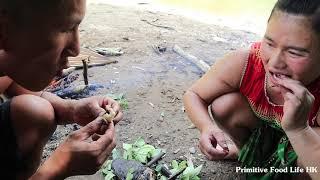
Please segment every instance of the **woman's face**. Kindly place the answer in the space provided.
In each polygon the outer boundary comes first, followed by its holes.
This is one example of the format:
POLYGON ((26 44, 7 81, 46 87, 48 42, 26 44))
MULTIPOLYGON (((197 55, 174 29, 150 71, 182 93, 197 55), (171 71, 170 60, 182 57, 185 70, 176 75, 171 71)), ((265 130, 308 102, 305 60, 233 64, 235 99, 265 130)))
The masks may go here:
POLYGON ((319 37, 312 29, 311 19, 305 16, 289 14, 278 10, 275 10, 268 23, 265 35, 262 42, 261 51, 261 58, 262 58, 264 67, 268 77, 268 83, 273 87, 277 87, 276 77, 281 78, 285 76, 295 80, 299 81, 305 85, 307 85, 316 79, 320 74, 319 67, 320 69, 320 52, 319 54, 320 42, 319 37))

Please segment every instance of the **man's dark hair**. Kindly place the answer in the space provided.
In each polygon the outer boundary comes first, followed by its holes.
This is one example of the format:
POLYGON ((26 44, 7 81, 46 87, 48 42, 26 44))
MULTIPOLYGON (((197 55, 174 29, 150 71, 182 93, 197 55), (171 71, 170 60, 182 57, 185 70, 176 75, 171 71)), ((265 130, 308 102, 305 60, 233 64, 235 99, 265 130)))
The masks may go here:
POLYGON ((312 22, 313 27, 312 27, 315 32, 320 34, 320 0, 278 0, 275 5, 272 11, 268 21, 269 21, 275 11, 277 10, 290 14, 306 16, 310 17, 312 22))
POLYGON ((27 22, 31 15, 39 15, 39 16, 52 13, 60 7, 64 0, 0 0, 0 9, 2 14, 4 13, 12 20, 19 24, 23 24, 27 22))

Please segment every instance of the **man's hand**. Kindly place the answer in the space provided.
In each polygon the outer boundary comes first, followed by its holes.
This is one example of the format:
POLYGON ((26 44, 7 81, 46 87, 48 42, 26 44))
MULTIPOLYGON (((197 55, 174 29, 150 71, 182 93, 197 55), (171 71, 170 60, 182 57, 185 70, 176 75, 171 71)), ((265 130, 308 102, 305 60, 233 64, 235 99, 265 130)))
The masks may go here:
POLYGON ((113 120, 115 124, 121 120, 122 120, 123 116, 123 114, 120 110, 120 105, 114 100, 110 98, 101 96, 93 96, 95 97, 91 97, 73 101, 72 114, 71 116, 74 122, 78 124, 83 126, 90 122, 94 119, 100 116, 106 112, 106 106, 111 107, 115 113, 116 114, 113 120))
POLYGON ((100 169, 102 165, 112 152, 115 146, 115 131, 113 122, 106 124, 106 122, 99 117, 93 121, 85 126, 69 135, 67 139, 56 149, 50 157, 38 170, 30 179, 35 180, 39 179, 44 180, 54 179, 55 180, 64 179, 67 177, 77 175, 86 175, 93 174, 100 169))
POLYGON ((199 145, 200 150, 204 153, 209 160, 219 160, 223 159, 227 156, 228 152, 229 151, 227 146, 225 136, 224 138, 224 133, 220 130, 212 130, 210 131, 204 131, 201 133, 199 145), (223 150, 221 150, 217 149, 217 145, 219 145, 221 146, 223 150))
POLYGON ((313 105, 314 100, 314 96, 310 93, 306 87, 304 87, 302 83, 298 81, 284 77, 285 78, 278 79, 278 83, 282 88, 281 92, 283 96, 284 100, 284 106, 283 108, 284 114, 281 121, 282 128, 286 131, 299 131, 305 129, 308 125, 308 120, 309 114, 313 105))

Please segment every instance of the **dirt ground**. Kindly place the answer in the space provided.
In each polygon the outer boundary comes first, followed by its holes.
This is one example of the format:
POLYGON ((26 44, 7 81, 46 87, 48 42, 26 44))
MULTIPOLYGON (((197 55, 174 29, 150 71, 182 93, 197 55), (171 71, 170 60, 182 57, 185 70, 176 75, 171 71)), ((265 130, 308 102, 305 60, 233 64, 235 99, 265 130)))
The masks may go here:
MULTIPOLYGON (((184 155, 190 154, 190 148, 195 148, 196 152, 192 154, 195 165, 205 165, 201 172, 201 179, 242 179, 241 175, 235 172, 235 167, 240 165, 236 162, 228 161, 207 161, 198 148, 199 131, 190 126, 191 122, 183 110, 182 96, 188 87, 203 75, 202 71, 188 60, 181 57, 171 50, 174 44, 179 45, 184 51, 204 60, 211 65, 226 53, 236 49, 246 47, 252 42, 259 40, 259 36, 249 32, 233 30, 226 27, 205 24, 172 14, 148 10, 148 7, 141 9, 125 7, 119 7, 103 4, 89 4, 86 17, 80 27, 81 47, 122 47, 124 55, 111 57, 119 63, 89 69, 89 83, 100 83, 108 87, 98 91, 96 94, 104 95, 110 93, 124 93, 130 107, 124 111, 124 120, 117 125, 117 145, 120 149, 123 142, 131 143, 139 137, 143 138, 146 142, 160 148, 166 149, 167 153, 163 161, 168 162, 174 159, 184 158, 184 155), (166 51, 159 55, 152 49, 152 45, 161 45, 166 47, 166 51), (157 27, 146 22, 167 27, 157 27), (150 103, 154 104, 153 108, 150 103)), ((69 133, 76 129, 75 125, 59 126, 46 147, 43 157, 45 159, 69 133)), ((67 179, 103 179, 100 171, 96 175, 71 177, 67 179)), ((82 81, 82 77, 78 81, 82 81)))

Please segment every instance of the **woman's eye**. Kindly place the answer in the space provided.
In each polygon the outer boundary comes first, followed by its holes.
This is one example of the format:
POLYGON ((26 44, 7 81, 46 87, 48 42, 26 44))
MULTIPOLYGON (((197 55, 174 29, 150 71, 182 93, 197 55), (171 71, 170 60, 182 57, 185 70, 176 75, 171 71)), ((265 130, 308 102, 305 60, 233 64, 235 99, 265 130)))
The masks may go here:
POLYGON ((304 57, 305 55, 305 54, 298 52, 292 51, 288 51, 291 56, 296 57, 304 57))
POLYGON ((267 41, 267 45, 270 47, 273 47, 273 44, 268 42, 267 41))

